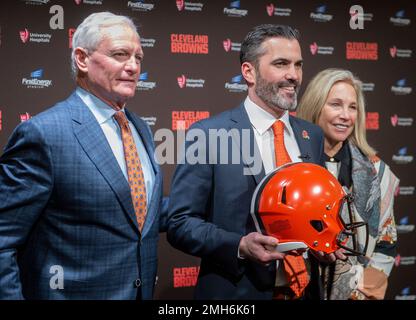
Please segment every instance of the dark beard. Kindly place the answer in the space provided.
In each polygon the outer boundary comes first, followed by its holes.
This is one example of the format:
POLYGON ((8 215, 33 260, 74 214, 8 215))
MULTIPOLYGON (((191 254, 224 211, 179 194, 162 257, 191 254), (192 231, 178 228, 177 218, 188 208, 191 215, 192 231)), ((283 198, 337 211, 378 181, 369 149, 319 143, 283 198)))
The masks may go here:
POLYGON ((256 84, 255 92, 258 97, 270 107, 273 109, 277 108, 281 110, 287 110, 292 111, 296 110, 297 104, 297 94, 299 90, 299 84, 295 81, 284 81, 276 83, 268 82, 258 73, 256 80, 257 86, 256 84), (284 86, 296 84, 295 91, 293 97, 293 101, 288 101, 283 95, 279 94, 279 88, 284 86))

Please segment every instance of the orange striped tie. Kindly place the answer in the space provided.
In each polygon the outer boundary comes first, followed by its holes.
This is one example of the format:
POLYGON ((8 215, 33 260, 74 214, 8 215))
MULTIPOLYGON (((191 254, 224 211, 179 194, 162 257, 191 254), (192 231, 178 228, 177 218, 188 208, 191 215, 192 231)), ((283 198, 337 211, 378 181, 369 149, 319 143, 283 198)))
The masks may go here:
POLYGON ((140 160, 130 127, 129 126, 127 118, 124 112, 119 111, 114 114, 115 119, 120 126, 127 172, 129 185, 130 185, 131 196, 133 201, 133 205, 140 232, 141 232, 145 221, 147 207, 145 182, 140 160))
MULTIPOLYGON (((303 292, 309 281, 309 277, 307 272, 305 263, 302 255, 286 255, 284 259, 284 266, 290 287, 296 296, 298 298, 302 296, 303 292)), ((272 127, 274 135, 275 158, 276 168, 287 163, 292 162, 284 144, 284 124, 281 120, 276 120, 272 127)))

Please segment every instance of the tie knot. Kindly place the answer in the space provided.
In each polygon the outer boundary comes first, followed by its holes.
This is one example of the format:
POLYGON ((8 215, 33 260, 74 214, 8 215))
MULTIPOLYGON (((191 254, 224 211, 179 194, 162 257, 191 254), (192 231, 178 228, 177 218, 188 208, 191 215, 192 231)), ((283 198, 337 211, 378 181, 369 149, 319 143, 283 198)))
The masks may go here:
POLYGON ((273 123, 272 128, 275 136, 283 136, 284 130, 285 125, 284 124, 281 120, 277 120, 273 123))
POLYGON ((113 116, 117 122, 120 126, 121 127, 127 127, 128 125, 128 121, 126 116, 124 112, 121 111, 117 111, 113 116))

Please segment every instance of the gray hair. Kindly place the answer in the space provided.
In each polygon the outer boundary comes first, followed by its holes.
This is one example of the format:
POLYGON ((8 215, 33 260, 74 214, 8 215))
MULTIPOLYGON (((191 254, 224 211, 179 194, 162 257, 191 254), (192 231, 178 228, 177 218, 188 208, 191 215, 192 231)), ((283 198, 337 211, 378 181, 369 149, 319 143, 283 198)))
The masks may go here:
POLYGON ((262 43, 269 38, 277 37, 284 38, 290 40, 294 39, 299 41, 300 37, 300 34, 298 30, 286 25, 267 24, 263 24, 255 27, 247 34, 241 46, 240 57, 240 63, 249 62, 253 64, 257 69, 258 65, 258 61, 261 56, 265 54, 265 48, 262 47, 262 43))
POLYGON ((131 18, 126 16, 116 15, 110 12, 101 12, 97 13, 93 13, 83 20, 74 33, 72 41, 71 64, 72 73, 75 78, 78 70, 75 59, 75 49, 80 46, 90 52, 94 52, 102 40, 103 36, 102 29, 117 25, 125 25, 129 27, 138 35, 137 28, 131 18))

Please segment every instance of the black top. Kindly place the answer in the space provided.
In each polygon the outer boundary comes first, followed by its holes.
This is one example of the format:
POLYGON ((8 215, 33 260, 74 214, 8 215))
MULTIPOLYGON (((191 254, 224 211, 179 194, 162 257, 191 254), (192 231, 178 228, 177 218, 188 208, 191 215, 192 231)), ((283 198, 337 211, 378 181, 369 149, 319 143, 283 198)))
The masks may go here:
POLYGON ((352 167, 352 160, 350 151, 347 140, 345 141, 340 149, 333 157, 329 157, 326 153, 325 155, 325 162, 339 162, 341 163, 339 172, 338 176, 338 180, 342 186, 350 188, 352 184, 352 173, 351 175, 352 167))

